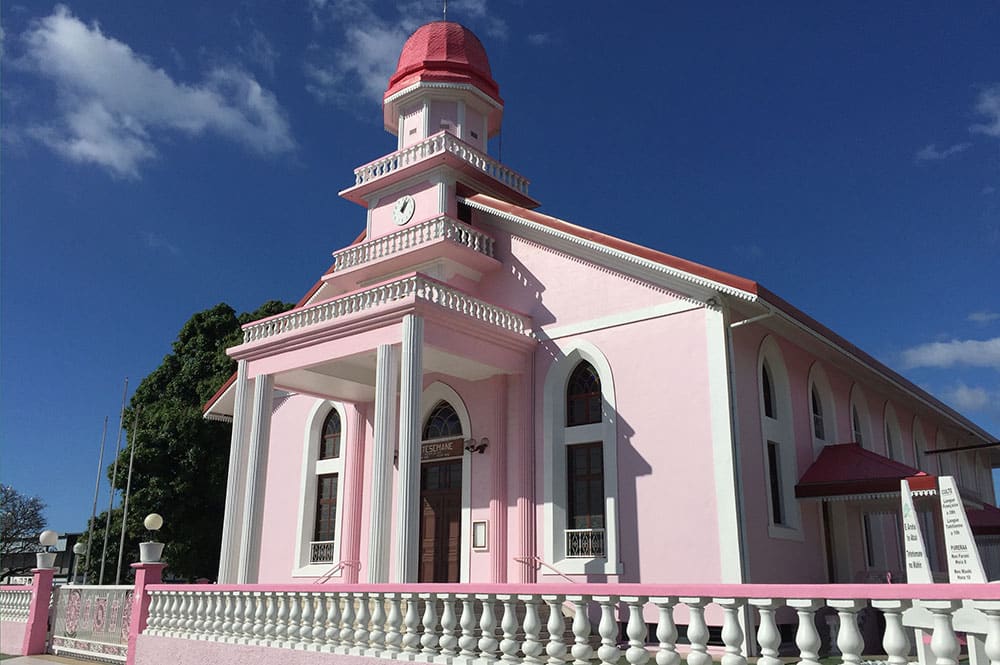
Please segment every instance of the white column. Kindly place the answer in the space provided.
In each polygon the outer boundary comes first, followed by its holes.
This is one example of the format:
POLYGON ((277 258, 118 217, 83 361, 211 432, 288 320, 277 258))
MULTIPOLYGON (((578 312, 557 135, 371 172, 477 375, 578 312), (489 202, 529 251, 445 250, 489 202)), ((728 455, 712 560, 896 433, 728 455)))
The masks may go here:
POLYGON ((392 457, 396 439, 396 419, 397 407, 396 396, 399 378, 399 350, 396 346, 385 344, 377 347, 375 410, 373 428, 373 452, 372 463, 370 536, 367 571, 368 583, 388 583, 389 532, 391 524, 391 495, 392 457))
POLYGON ((263 488, 265 480, 273 397, 273 377, 269 375, 260 375, 255 379, 253 397, 253 414, 250 427, 249 446, 246 470, 246 485, 244 494, 243 531, 240 544, 239 563, 237 574, 237 584, 256 583, 258 572, 256 566, 259 556, 263 488))
POLYGON ((234 561, 240 536, 240 510, 242 497, 240 472, 243 467, 247 426, 246 410, 248 405, 246 397, 248 381, 246 360, 239 360, 235 384, 235 403, 231 434, 231 441, 220 560, 218 583, 227 584, 235 582, 236 568, 234 561))
POLYGON ((422 317, 410 314, 403 317, 402 334, 399 434, 399 478, 396 540, 396 582, 401 583, 415 582, 417 577, 417 548, 419 517, 420 441, 419 411, 422 388, 422 352, 424 323, 422 317))

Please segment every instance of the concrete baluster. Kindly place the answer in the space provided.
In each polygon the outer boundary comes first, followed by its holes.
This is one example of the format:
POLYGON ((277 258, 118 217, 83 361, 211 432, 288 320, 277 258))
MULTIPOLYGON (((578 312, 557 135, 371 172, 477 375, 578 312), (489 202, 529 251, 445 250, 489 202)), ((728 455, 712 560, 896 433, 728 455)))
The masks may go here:
POLYGON ((815 599, 790 599, 785 603, 796 610, 798 621, 798 625, 795 638, 796 645, 799 650, 800 660, 800 665, 819 665, 819 659, 818 651, 821 645, 821 640, 815 624, 815 611, 824 605, 821 600, 815 599))
POLYGON ((724 653, 721 659, 721 665, 748 665, 743 653, 744 634, 740 623, 739 614, 746 602, 742 599, 728 597, 726 598, 714 598, 713 602, 723 608, 724 620, 721 636, 724 644, 724 653))
POLYGON ((400 598, 398 594, 394 593, 385 594, 390 604, 390 610, 387 618, 386 641, 386 649, 391 656, 395 656, 400 653, 401 649, 402 633, 401 634, 402 617, 400 606, 400 598))
POLYGON ((276 642, 283 645, 288 636, 288 628, 289 610, 287 594, 280 592, 276 594, 277 608, 275 636, 276 642))
POLYGON ((549 607, 549 617, 546 628, 549 634, 549 639, 545 649, 549 665, 560 665, 565 662, 567 650, 564 639, 565 626, 562 611, 563 595, 544 595, 542 597, 549 607))
POLYGON ((620 599, 627 604, 629 611, 629 617, 626 627, 629 647, 626 651, 626 658, 630 665, 644 665, 649 661, 651 656, 645 646, 648 630, 643 615, 643 610, 648 598, 643 596, 627 596, 620 599))
POLYGON ((267 592, 263 595, 266 607, 264 622, 263 644, 271 645, 275 639, 277 628, 277 602, 276 595, 272 592, 267 592))
POLYGON ((254 619, 256 612, 256 601, 259 596, 251 592, 247 592, 243 594, 244 596, 244 610, 242 627, 242 631, 245 643, 253 643, 254 639, 254 619))
POLYGON ((885 631, 883 637, 883 647, 888 657, 888 665, 904 665, 909 662, 909 656, 911 645, 907 635, 907 629, 903 627, 902 614, 912 606, 912 600, 872 600, 873 607, 882 611, 885 621, 885 631))
POLYGON ((354 646, 354 633, 355 609, 354 598, 348 593, 344 593, 344 606, 341 614, 340 647, 338 653, 346 654, 350 653, 350 649, 354 646))
POLYGON ((930 646, 933 653, 936 658, 936 665, 958 665, 960 650, 960 645, 953 629, 953 614, 961 605, 961 601, 949 600, 942 601, 923 601, 922 605, 933 614, 934 628, 930 646))
POLYGON ((302 599, 298 593, 287 593, 289 607, 288 622, 286 641, 287 646, 293 648, 297 648, 301 646, 300 636, 302 612, 302 599))
POLYGON ((374 608, 371 620, 371 631, 369 635, 370 649, 370 655, 379 656, 385 651, 386 639, 385 625, 387 620, 387 616, 385 610, 385 600, 382 594, 373 592, 370 596, 374 608))
POLYGON ((757 640, 760 647, 760 655, 757 665, 781 665, 781 661, 778 656, 778 651, 781 641, 781 636, 775 620, 775 611, 782 605, 769 597, 762 599, 750 599, 749 603, 758 609, 759 617, 759 624, 757 634, 757 640))
POLYGON ((497 596, 503 605, 503 613, 501 621, 501 629, 503 633, 503 638, 500 642, 499 647, 502 661, 513 665, 521 662, 517 655, 519 647, 516 637, 518 626, 516 614, 516 595, 502 594, 497 596))
POLYGON ((601 617, 598 628, 601 639, 601 645, 598 649, 598 658, 607 665, 617 665, 621 657, 621 650, 617 647, 618 633, 618 623, 615 616, 616 612, 617 596, 595 596, 594 600, 601 606, 601 617))
POLYGON ((704 617, 704 609, 709 599, 698 597, 682 597, 678 599, 688 607, 690 616, 689 623, 686 634, 691 650, 687 658, 687 665, 711 665, 712 659, 707 652, 707 644, 709 633, 704 617))
POLYGON ((574 636, 574 643, 571 649, 574 665, 589 665, 594 652, 590 644, 590 636, 591 628, 589 619, 587 615, 587 596, 568 596, 567 598, 573 603, 575 612, 572 624, 572 629, 574 636))
POLYGON ((457 623, 454 608, 454 598, 452 594, 440 594, 438 597, 443 601, 443 610, 441 620, 441 637, 439 643, 441 651, 441 655, 450 660, 457 654, 458 637, 454 634, 457 623))
POLYGON ((307 648, 313 643, 312 632, 315 612, 314 609, 315 595, 311 593, 306 593, 302 594, 297 594, 300 599, 301 612, 298 636, 298 641, 302 647, 307 648))
POLYGON ((326 641, 327 602, 329 593, 317 593, 315 597, 316 608, 312 626, 312 630, 311 641, 317 651, 320 650, 326 641))
POLYGON ((370 619, 370 612, 369 597, 367 593, 362 592, 353 594, 357 601, 357 606, 355 630, 354 635, 354 654, 363 655, 369 647, 369 641, 370 633, 369 629, 370 619))
POLYGON ((990 665, 1000 665, 1000 601, 980 601, 975 604, 976 608, 983 612, 986 616, 987 628, 987 635, 984 646, 985 653, 990 662, 990 665))
POLYGON ((842 662, 849 665, 859 665, 861 661, 861 653, 864 647, 864 641, 858 628, 857 613, 868 604, 864 601, 851 599, 847 600, 839 599, 827 600, 827 605, 837 610, 840 625, 837 636, 837 646, 841 653, 842 662))
POLYGON ((525 638, 521 648, 524 654, 524 662, 536 664, 546 662, 540 655, 544 649, 540 639, 540 622, 537 611, 538 597, 533 595, 522 595, 518 598, 523 601, 525 606, 525 614, 523 624, 523 630, 525 638))
POLYGON ((498 660, 497 653, 498 641, 495 637, 496 625, 496 621, 494 613, 494 594, 482 594, 475 596, 482 601, 482 612, 480 622, 481 635, 478 644, 481 659, 488 662, 494 661, 498 660))
POLYGON ((420 645, 420 639, 417 631, 420 624, 420 619, 418 611, 418 603, 416 594, 402 594, 402 598, 406 600, 407 608, 403 619, 404 631, 402 642, 403 656, 408 660, 412 660, 415 654, 419 653, 420 645))
POLYGON ((232 626, 230 636, 231 641, 239 643, 242 639, 243 635, 243 621, 244 601, 242 592, 234 592, 232 595, 232 626))
POLYGON ((471 595, 465 594, 459 594, 458 597, 462 604, 462 612, 459 623, 461 630, 461 636, 459 640, 460 656, 466 659, 471 659, 475 657, 478 643, 475 633, 476 624, 474 612, 474 599, 471 595))
POLYGON ((658 620, 656 632, 659 648, 655 658, 657 665, 679 665, 680 657, 676 650, 676 644, 678 633, 673 617, 673 609, 677 602, 677 597, 655 597, 650 600, 658 609, 658 620))
POLYGON ((421 652, 429 659, 435 657, 438 653, 438 645, 439 639, 437 631, 438 625, 438 619, 435 606, 435 596, 432 594, 420 594, 419 596, 423 601, 424 607, 424 611, 422 619, 423 631, 420 639, 420 643, 422 647, 421 652))
POLYGON ((325 645, 324 651, 332 651, 340 645, 341 596, 337 593, 332 593, 329 597, 327 605, 328 607, 327 611, 325 645))
MULTIPOLYGON (((225 633, 224 629, 225 623, 226 597, 224 593, 221 592, 217 593, 213 593, 214 599, 214 615, 212 627, 212 637, 213 641, 219 641, 224 637, 225 633)), ((157 634, 163 634, 161 629, 157 634)))

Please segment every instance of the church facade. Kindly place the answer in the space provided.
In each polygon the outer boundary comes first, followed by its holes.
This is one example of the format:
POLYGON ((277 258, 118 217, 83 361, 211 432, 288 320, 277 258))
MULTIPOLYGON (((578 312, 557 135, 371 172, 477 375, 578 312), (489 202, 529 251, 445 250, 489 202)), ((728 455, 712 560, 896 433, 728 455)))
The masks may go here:
MULTIPOLYGON (((504 107, 483 46, 471 31, 453 22, 421 26, 407 41, 384 97, 384 127, 398 138, 397 150, 355 170, 355 183, 340 194, 366 209, 365 231, 354 244, 334 253, 334 263, 292 311, 246 325, 243 343, 229 350, 239 370, 205 407, 206 417, 233 421, 233 431, 219 582, 223 583, 350 582, 858 582, 904 576, 898 513, 900 479, 954 475, 985 550, 998 532, 991 468, 1000 462, 988 433, 752 280, 693 263, 539 213, 525 178, 487 154, 488 140, 500 130, 504 107)), ((933 569, 946 569, 933 496, 917 499, 933 569)))

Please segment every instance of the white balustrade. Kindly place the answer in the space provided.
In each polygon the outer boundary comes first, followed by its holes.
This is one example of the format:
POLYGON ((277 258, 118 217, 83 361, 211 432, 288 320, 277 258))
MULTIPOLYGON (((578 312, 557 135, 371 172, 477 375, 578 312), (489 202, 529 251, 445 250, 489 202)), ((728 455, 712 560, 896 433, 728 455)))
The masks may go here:
POLYGON ((426 301, 446 309, 517 334, 528 335, 530 331, 527 318, 473 297, 433 280, 418 276, 411 276, 376 286, 299 310, 295 310, 261 321, 248 324, 243 327, 244 343, 259 341, 284 333, 298 330, 392 303, 410 297, 426 301))
POLYGON ((430 220, 339 250, 333 254, 335 262, 333 268, 334 273, 340 272, 401 253, 415 247, 439 240, 447 240, 469 248, 491 258, 494 256, 494 241, 492 237, 466 224, 445 216, 439 216, 430 220))
POLYGON ((0 620, 7 622, 14 622, 27 623, 29 616, 29 612, 31 597, 31 587, 11 587, 7 589, 0 587, 0 620))
MULTIPOLYGON (((911 599, 901 584, 897 598, 883 591, 874 598, 809 598, 739 595, 740 585, 727 588, 734 595, 634 595, 639 585, 579 585, 566 585, 566 591, 623 589, 622 595, 593 593, 561 594, 548 584, 544 593, 530 593, 530 585, 512 585, 516 593, 495 593, 496 586, 456 593, 454 587, 435 591, 434 585, 401 587, 406 591, 388 591, 378 586, 315 590, 302 586, 285 590, 273 586, 214 589, 207 587, 153 587, 145 635, 266 647, 332 652, 352 656, 469 665, 502 661, 506 665, 593 665, 595 657, 607 665, 649 665, 680 665, 683 656, 688 665, 747 665, 747 630, 753 630, 759 650, 758 665, 780 665, 779 650, 792 647, 782 644, 778 621, 797 617, 794 639, 798 664, 819 665, 822 644, 815 620, 819 609, 836 612, 838 629, 832 639, 843 664, 858 665, 874 660, 890 665, 905 665, 913 660, 914 628, 905 624, 904 612, 919 607, 931 612, 933 630, 930 648, 935 665, 958 665, 963 655, 955 614, 964 605, 959 599, 911 599), (879 643, 885 655, 866 653, 858 616, 865 608, 882 613, 885 627, 879 643), (677 611, 682 612, 688 644, 678 650, 677 611), (709 622, 719 630, 710 648, 709 622), (572 642, 566 642, 567 621, 571 624, 572 642), (601 644, 594 652, 594 636, 601 644), (655 635, 647 634, 654 623, 655 635)), ((962 612, 979 611, 984 629, 976 635, 992 665, 1000 665, 1000 587, 985 598, 967 601, 962 612)), ((27 591, 0 591, 4 616, 26 616, 27 591)), ((837 589, 832 586, 821 589, 830 597, 837 589)), ((670 589, 663 586, 650 589, 661 594, 670 589)), ((720 593, 718 584, 706 593, 720 593)))
POLYGON ((402 149, 355 169, 355 185, 360 186, 389 175, 397 171, 439 154, 449 153, 514 190, 527 195, 530 181, 501 163, 447 132, 440 132, 417 143, 402 149))

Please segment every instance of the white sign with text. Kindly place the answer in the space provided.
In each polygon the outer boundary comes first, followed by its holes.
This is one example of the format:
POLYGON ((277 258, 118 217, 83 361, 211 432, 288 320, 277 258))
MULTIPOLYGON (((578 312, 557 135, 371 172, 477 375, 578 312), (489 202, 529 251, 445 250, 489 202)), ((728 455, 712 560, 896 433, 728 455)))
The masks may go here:
POLYGON ((949 582, 954 583, 986 583, 987 580, 971 530, 961 497, 953 477, 949 476, 941 476, 938 480, 942 519, 949 566, 949 582))
POLYGON ((900 491, 904 546, 906 579, 907 583, 933 583, 932 573, 929 564, 924 541, 915 509, 908 481, 903 478, 900 491))

